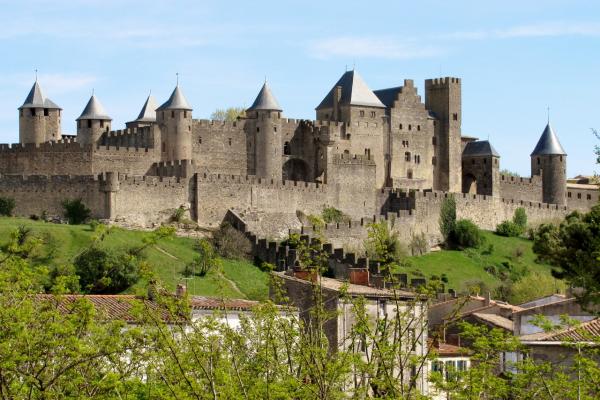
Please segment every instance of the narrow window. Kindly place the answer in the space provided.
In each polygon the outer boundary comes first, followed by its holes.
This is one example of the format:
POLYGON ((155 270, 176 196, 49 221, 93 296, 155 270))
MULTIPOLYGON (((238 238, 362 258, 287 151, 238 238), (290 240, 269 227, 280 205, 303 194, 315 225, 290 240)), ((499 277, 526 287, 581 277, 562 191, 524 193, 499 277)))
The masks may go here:
POLYGON ((407 169, 407 178, 409 179, 413 179, 413 172, 410 168, 408 171, 407 169))
POLYGON ((184 118, 187 118, 187 110, 184 110, 184 118))
POLYGON ((171 118, 174 118, 175 116, 175 112, 173 111, 171 111, 171 118))
POLYGON ((93 127, 92 126, 92 121, 91 120, 87 120, 88 129, 89 128, 93 127))
POLYGON ((284 155, 291 155, 291 151, 290 144, 289 142, 285 142, 284 145, 283 152, 284 150, 284 155))
POLYGON ((417 130, 420 131, 421 129, 420 125, 417 125, 417 130))
POLYGON ((275 133, 276 131, 277 133, 277 128, 275 125, 273 128, 275 133))
POLYGON ((371 113, 371 117, 374 118, 376 117, 376 114, 373 110, 371 113))
POLYGON ((412 126, 410 123, 408 126, 408 130, 411 131, 412 130, 412 126))
POLYGON ((36 116, 36 110, 32 108, 33 109, 30 109, 31 116, 36 116))
POLYGON ((587 200, 591 200, 591 194, 587 194, 587 200))
POLYGON ((104 120, 100 120, 100 127, 104 127, 104 120))
POLYGON ((359 113, 360 117, 364 117, 364 111, 362 110, 361 109, 359 113))
POLYGON ((571 198, 571 192, 568 192, 567 195, 568 198, 571 198))
POLYGON ((260 132, 260 127, 257 127, 256 130, 256 132, 260 132))
POLYGON ((230 138, 229 137, 228 142, 229 146, 233 145, 232 144, 232 139, 230 138))
POLYGON ((564 161, 563 160, 563 156, 561 154, 560 158, 560 162, 564 161))
POLYGON ((399 126, 400 131, 401 130, 403 129, 403 125, 401 123, 399 126))
POLYGON ((472 159, 472 163, 474 166, 475 162, 475 159, 472 159))
MULTIPOLYGON (((44 116, 49 116, 49 109, 45 108, 44 111, 44 116)), ((562 162, 562 158, 561 156, 561 160, 562 162)))
POLYGON ((453 120, 456 121, 458 120, 458 115, 457 113, 453 113, 453 120))
POLYGON ((199 137, 198 141, 200 145, 201 143, 202 145, 202 137, 199 137))
POLYGON ((537 161, 537 165, 540 165, 540 159, 538 156, 537 161))
POLYGON ((434 135, 432 138, 432 143, 435 147, 436 143, 436 138, 434 135))
POLYGON ((483 162, 485 164, 487 164, 487 159, 484 159, 483 162))
POLYGON ((411 160, 411 153, 409 152, 405 152, 405 161, 410 162, 411 160))
POLYGON ((162 152, 165 152, 166 146, 165 147, 165 142, 162 142, 162 146, 161 146, 162 148, 162 152))
POLYGON ((578 193, 577 196, 578 199, 581 199, 581 193, 578 193))

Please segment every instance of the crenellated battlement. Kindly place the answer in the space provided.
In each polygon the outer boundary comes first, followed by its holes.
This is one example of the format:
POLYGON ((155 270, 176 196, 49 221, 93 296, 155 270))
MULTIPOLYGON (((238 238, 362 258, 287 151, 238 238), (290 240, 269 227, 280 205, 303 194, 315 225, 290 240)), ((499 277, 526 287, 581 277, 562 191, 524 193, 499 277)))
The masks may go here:
POLYGON ((105 180, 105 175, 32 175, 10 174, 0 174, 0 182, 13 184, 17 186, 19 185, 24 186, 38 185, 41 187, 49 185, 47 184, 68 183, 87 183, 91 181, 98 181, 100 182, 105 180))
POLYGON ((25 144, 18 143, 8 144, 0 144, 0 153, 23 153, 46 152, 62 152, 85 151, 91 151, 92 147, 91 145, 81 145, 73 138, 62 139, 64 140, 46 142, 38 144, 31 143, 25 144))
POLYGON ((259 178, 249 175, 244 176, 238 175, 215 174, 203 173, 198 173, 198 182, 206 183, 225 184, 259 185, 259 186, 276 189, 289 190, 323 192, 327 189, 327 185, 311 182, 282 180, 259 178))
POLYGON ((120 185, 141 185, 152 186, 175 187, 182 187, 187 185, 187 181, 179 177, 146 176, 132 175, 119 174, 118 179, 120 185))
POLYGON ((511 175, 501 174, 500 177, 500 184, 529 185, 535 184, 540 185, 542 184, 540 176, 534 176, 529 178, 511 175))
POLYGON ((436 78, 428 79, 425 81, 426 87, 446 87, 452 84, 458 84, 462 83, 460 78, 452 77, 439 77, 441 78, 436 78))

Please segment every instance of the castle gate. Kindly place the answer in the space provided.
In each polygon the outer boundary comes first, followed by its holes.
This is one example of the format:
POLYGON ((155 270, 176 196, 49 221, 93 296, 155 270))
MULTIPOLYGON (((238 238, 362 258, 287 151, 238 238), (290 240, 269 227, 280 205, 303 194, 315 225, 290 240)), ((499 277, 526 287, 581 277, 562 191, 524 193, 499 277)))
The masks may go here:
POLYGON ((307 164, 304 160, 297 158, 291 158, 284 163, 283 168, 283 180, 302 181, 309 181, 308 177, 308 173, 309 169, 307 164))

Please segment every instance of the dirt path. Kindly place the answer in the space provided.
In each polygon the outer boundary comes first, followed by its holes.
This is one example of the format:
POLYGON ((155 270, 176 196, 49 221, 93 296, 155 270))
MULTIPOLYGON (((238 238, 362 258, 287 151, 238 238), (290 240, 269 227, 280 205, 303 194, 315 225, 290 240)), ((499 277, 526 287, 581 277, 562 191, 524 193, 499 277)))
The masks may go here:
POLYGON ((173 259, 180 261, 182 261, 182 260, 163 249, 155 245, 154 248, 160 252, 173 259))

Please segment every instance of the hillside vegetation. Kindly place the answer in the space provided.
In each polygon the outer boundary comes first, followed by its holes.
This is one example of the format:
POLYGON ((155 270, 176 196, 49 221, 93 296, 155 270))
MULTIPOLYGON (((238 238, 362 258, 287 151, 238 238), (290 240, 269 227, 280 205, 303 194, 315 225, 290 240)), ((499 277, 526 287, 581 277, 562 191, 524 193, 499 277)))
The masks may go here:
MULTIPOLYGON (((168 290, 174 290, 177 283, 185 283, 191 295, 220 296, 230 298, 244 298, 256 300, 266 299, 268 294, 268 274, 253 265, 250 261, 222 259, 222 269, 212 270, 205 276, 184 277, 183 272, 185 266, 195 258, 194 240, 189 238, 175 237, 163 240, 154 246, 145 250, 144 255, 152 270, 168 290)), ((89 225, 66 225, 49 223, 20 218, 11 218, 1 217, 0 222, 0 245, 5 244, 8 240, 10 233, 20 226, 31 227, 32 232, 40 236, 51 250, 51 257, 35 261, 40 264, 59 265, 68 264, 91 243, 93 232, 89 225)), ((124 249, 142 245, 142 240, 149 232, 137 231, 114 228, 113 232, 105 238, 103 246, 114 249, 124 249)), ((126 292, 138 293, 145 289, 146 283, 143 279, 126 292)))
POLYGON ((564 282, 552 278, 550 265, 535 262, 536 256, 532 250, 533 242, 522 237, 503 237, 484 230, 485 244, 477 249, 453 250, 443 250, 409 258, 409 266, 399 272, 408 272, 409 276, 430 278, 433 274, 441 278, 444 274, 447 279, 446 287, 460 291, 464 291, 474 284, 482 286, 482 290, 493 290, 502 285, 502 277, 516 276, 522 278, 529 276, 542 277, 545 282, 552 280, 556 290, 564 288, 564 282))

